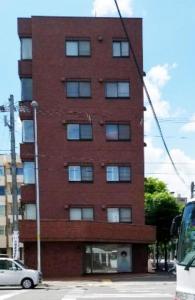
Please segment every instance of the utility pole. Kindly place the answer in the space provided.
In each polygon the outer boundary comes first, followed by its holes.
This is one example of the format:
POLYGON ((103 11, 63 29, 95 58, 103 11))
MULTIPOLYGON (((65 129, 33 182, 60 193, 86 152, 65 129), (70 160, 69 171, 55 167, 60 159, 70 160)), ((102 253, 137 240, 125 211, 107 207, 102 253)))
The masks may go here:
POLYGON ((191 198, 194 198, 195 187, 194 182, 191 182, 191 198))
POLYGON ((17 189, 16 168, 16 162, 15 141, 15 129, 14 110, 15 110, 14 103, 14 99, 13 95, 10 95, 9 102, 10 122, 11 123, 8 123, 6 117, 5 120, 5 126, 8 126, 10 131, 11 139, 11 163, 12 183, 12 198, 13 204, 12 202, 13 207, 12 211, 13 215, 13 233, 12 237, 13 249, 13 258, 18 260, 19 256, 19 236, 18 215, 18 210, 17 193, 17 189))
POLYGON ((40 229, 40 201, 39 182, 39 170, 38 151, 38 143, 37 124, 37 114, 38 102, 36 101, 32 101, 31 105, 33 109, 34 124, 34 128, 35 146, 35 168, 36 192, 36 212, 37 230, 37 268, 40 273, 41 271, 41 248, 40 229))

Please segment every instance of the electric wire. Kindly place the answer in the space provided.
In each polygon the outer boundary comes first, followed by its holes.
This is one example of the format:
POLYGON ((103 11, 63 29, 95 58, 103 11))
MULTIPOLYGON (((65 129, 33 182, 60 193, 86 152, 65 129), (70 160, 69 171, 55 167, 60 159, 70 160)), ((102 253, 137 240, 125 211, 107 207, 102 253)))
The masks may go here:
POLYGON ((120 9, 118 5, 117 0, 114 0, 120 19, 125 35, 129 43, 129 45, 137 71, 139 76, 145 92, 150 106, 158 129, 163 143, 165 149, 168 156, 175 171, 175 172, 182 182, 186 185, 185 181, 184 180, 176 167, 172 157, 170 153, 163 134, 159 121, 157 116, 149 93, 146 85, 143 78, 143 73, 140 69, 135 52, 132 45, 130 38, 125 25, 123 17, 122 17, 120 9))

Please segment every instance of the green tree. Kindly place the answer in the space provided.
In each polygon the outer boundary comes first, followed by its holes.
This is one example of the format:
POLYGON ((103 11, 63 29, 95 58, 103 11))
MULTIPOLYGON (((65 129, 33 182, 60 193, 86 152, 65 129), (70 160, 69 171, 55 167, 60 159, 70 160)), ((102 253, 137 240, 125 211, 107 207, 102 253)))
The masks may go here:
POLYGON ((145 179, 145 208, 146 224, 156 226, 157 252, 157 269, 158 267, 158 263, 159 249, 160 245, 163 250, 164 248, 165 266, 165 271, 168 268, 167 263, 167 246, 171 239, 170 234, 170 229, 173 218, 180 213, 181 208, 180 207, 173 195, 169 192, 167 187, 165 183, 155 178, 150 177, 145 179))

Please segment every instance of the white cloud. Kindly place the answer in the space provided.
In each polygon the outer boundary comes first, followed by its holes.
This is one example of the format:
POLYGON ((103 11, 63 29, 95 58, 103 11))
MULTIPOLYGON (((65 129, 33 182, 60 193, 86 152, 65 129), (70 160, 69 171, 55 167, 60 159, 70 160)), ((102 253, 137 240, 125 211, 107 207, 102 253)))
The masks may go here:
MULTIPOLYGON (((170 117, 171 113, 171 110, 169 102, 164 99, 163 100, 162 90, 163 88, 171 78, 170 73, 171 70, 176 67, 176 64, 168 65, 170 64, 165 64, 163 65, 157 65, 151 68, 148 72, 146 77, 145 82, 146 85, 152 101, 155 111, 158 117, 159 118, 163 118, 170 117)), ((150 108, 147 100, 145 100, 147 110, 145 114, 145 132, 147 133, 151 131, 152 126, 154 119, 150 108)), ((146 99, 146 95, 145 94, 145 99, 146 99)))
POLYGON ((189 132, 195 132, 195 114, 189 119, 191 120, 182 127, 182 131, 189 132))
MULTIPOLYGON (((116 6, 114 0, 94 0, 93 2, 93 6, 92 15, 95 16, 99 17, 100 16, 110 16, 108 17, 114 16, 118 16, 118 14, 116 6)), ((118 5, 120 9, 122 16, 131 17, 133 14, 133 0, 118 0, 118 5)))
POLYGON ((182 151, 176 148, 171 150, 170 153, 174 161, 176 167, 180 175, 184 179, 185 185, 177 175, 170 161, 163 148, 157 147, 154 145, 152 139, 150 139, 146 141, 148 146, 145 148, 145 173, 147 177, 154 177, 159 179, 166 183, 168 188, 170 192, 174 192, 176 195, 180 194, 181 196, 190 197, 190 185, 191 181, 194 181, 194 176, 195 160, 188 156, 182 151))

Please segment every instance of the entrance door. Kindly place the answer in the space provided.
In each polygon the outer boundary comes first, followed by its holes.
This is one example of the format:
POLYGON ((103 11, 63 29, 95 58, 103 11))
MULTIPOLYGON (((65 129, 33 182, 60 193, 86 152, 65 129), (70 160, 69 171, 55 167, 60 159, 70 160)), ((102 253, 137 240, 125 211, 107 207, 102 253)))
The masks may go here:
POLYGON ((132 256, 131 245, 127 245, 129 246, 122 246, 118 248, 117 261, 117 271, 120 272, 131 272, 132 270, 132 256))

